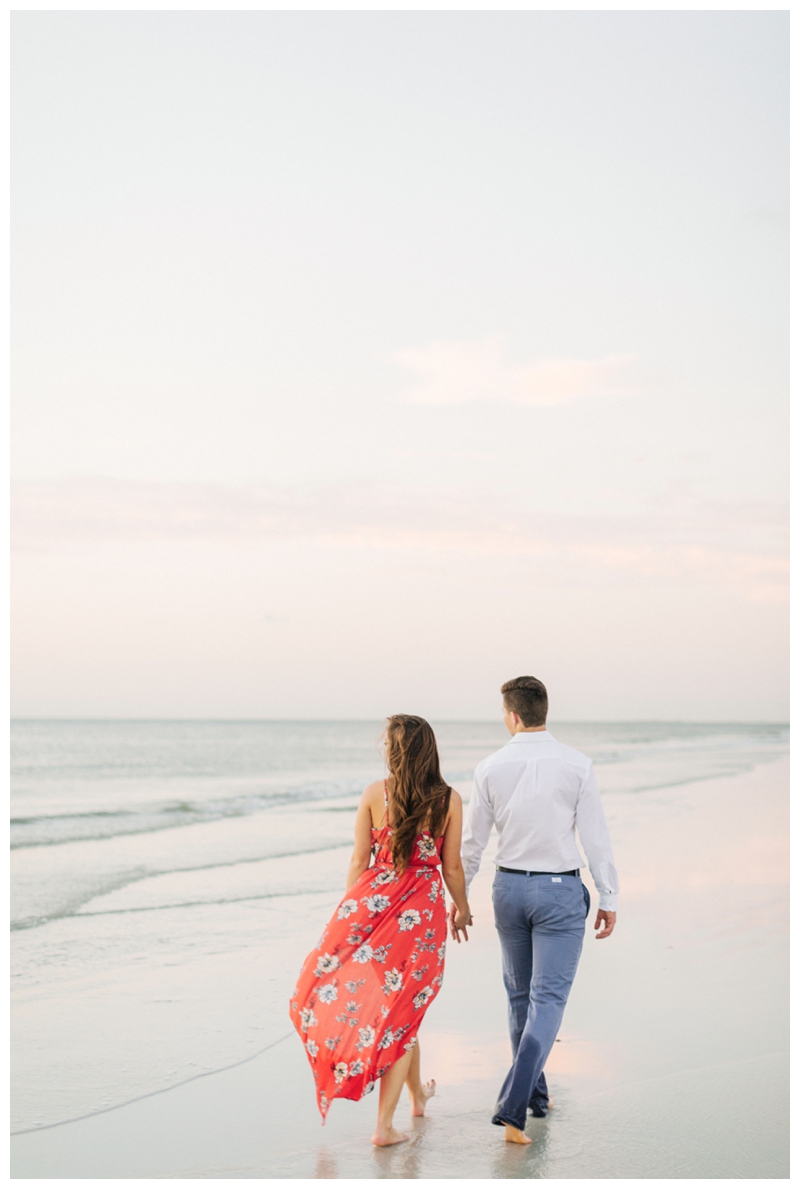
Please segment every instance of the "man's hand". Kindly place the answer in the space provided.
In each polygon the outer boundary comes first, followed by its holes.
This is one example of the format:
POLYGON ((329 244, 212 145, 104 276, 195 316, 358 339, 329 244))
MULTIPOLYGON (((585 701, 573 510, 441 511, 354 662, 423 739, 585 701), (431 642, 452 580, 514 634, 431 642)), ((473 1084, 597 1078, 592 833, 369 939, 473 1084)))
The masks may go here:
POLYGON ((448 919, 451 938, 460 944, 461 939, 459 930, 463 930, 465 940, 468 940, 467 927, 473 925, 473 919, 471 914, 467 917, 462 917, 458 914, 456 904, 451 901, 448 913, 448 919))
POLYGON ((604 910, 598 910, 594 926, 595 930, 600 929, 602 930, 596 934, 596 939, 602 939, 610 936, 614 929, 616 921, 617 913, 604 910))

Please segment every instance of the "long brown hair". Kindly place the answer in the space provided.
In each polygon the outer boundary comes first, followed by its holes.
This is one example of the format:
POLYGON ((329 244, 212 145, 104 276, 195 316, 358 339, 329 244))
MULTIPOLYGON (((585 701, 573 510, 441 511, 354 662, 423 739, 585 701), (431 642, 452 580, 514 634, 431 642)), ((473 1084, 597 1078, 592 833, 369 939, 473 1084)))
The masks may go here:
POLYGON ((392 779, 391 800, 395 821, 391 838, 392 861, 396 869, 402 873, 410 861, 416 835, 427 829, 435 839, 442 833, 449 806, 450 791, 441 774, 437 745, 433 731, 427 721, 417 716, 400 714, 388 717, 385 733, 387 762, 392 779))

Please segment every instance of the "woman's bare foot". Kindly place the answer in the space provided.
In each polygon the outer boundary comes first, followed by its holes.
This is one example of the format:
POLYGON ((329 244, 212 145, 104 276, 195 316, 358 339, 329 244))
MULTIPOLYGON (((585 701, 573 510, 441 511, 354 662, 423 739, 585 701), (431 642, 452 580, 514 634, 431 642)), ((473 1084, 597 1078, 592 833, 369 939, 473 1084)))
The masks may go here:
POLYGON ((389 1146, 407 1141, 409 1137, 405 1134, 392 1127, 383 1130, 379 1124, 372 1138, 372 1143, 377 1147, 382 1147, 389 1146))
POLYGON ((532 1143, 531 1139, 522 1131, 508 1124, 505 1124, 505 1136, 506 1142, 527 1145, 532 1143))
POLYGON ((411 1100, 412 1108, 412 1116, 417 1117, 424 1116, 426 1104, 429 1098, 435 1095, 436 1089, 436 1081, 432 1079, 423 1085, 421 1083, 418 1088, 414 1090, 409 1089, 409 1096, 411 1100))

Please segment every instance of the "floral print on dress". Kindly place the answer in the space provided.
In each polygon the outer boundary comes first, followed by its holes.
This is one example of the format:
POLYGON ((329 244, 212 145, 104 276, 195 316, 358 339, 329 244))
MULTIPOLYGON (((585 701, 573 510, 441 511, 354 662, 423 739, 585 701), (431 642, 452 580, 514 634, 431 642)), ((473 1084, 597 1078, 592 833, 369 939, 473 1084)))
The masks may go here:
POLYGON ((359 1051, 365 1048, 371 1047, 375 1043, 376 1035, 375 1029, 368 1025, 359 1029, 359 1039, 356 1046, 359 1051))
POLYGON ((416 1043, 416 1035, 426 1011, 441 987, 447 923, 440 866, 441 840, 424 834, 417 837, 408 867, 399 875, 392 865, 391 831, 385 826, 373 832, 374 864, 351 886, 335 910, 315 949, 306 958, 290 1006, 290 1015, 302 1039, 315 1080, 319 1110, 324 1118, 336 1097, 359 1099, 373 1089, 376 1081, 416 1043))
POLYGON ((385 995, 400 991, 403 984, 402 975, 395 967, 391 971, 387 971, 385 975, 383 991, 385 995))
POLYGON ((338 957, 325 953, 318 958, 314 973, 318 977, 334 972, 339 966, 339 962, 338 957))
POLYGON ((364 898, 362 902, 364 903, 370 915, 373 916, 384 911, 390 907, 390 900, 386 895, 376 894, 364 898))
POLYGON ((311 1008, 303 1008, 300 1012, 300 1019, 302 1031, 307 1032, 309 1028, 317 1025, 318 1021, 311 1008))

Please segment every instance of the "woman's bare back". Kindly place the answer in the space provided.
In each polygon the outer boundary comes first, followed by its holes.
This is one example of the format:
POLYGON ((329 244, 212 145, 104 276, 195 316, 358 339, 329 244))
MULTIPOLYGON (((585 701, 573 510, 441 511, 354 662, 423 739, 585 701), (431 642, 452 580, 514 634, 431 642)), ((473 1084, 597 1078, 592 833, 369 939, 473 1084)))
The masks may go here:
MULTIPOLYGON (((386 823, 385 782, 381 780, 377 780, 368 785, 365 791, 368 799, 372 826, 376 829, 383 827, 386 823)), ((392 815, 391 793, 392 787, 392 780, 390 776, 386 782, 389 792, 389 825, 395 825, 392 815)), ((451 817, 451 807, 448 807, 448 812, 442 827, 439 837, 445 833, 451 817)), ((422 827, 423 831, 427 829, 427 822, 422 827)), ((451 801, 454 790, 450 790, 450 797, 451 801)))

